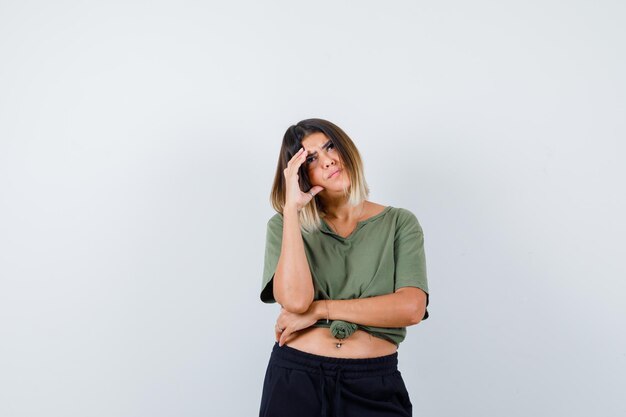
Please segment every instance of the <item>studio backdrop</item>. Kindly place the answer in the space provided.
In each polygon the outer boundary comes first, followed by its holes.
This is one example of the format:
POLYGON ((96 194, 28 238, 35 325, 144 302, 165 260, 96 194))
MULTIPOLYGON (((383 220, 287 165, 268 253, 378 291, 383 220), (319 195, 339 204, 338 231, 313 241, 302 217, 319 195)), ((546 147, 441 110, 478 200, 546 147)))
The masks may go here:
POLYGON ((325 118, 344 128, 362 154, 372 202, 411 209, 423 227, 430 294, 429 319, 411 327, 397 354, 416 416, 516 417, 529 416, 626 416, 623 393, 626 382, 626 244, 625 146, 626 130, 626 5, 619 1, 317 1, 4 1, 0 2, 0 417, 237 417, 257 415, 264 372, 274 340, 273 327, 280 307, 260 302, 266 223, 274 213, 268 201, 282 136, 288 126, 304 118, 325 118))

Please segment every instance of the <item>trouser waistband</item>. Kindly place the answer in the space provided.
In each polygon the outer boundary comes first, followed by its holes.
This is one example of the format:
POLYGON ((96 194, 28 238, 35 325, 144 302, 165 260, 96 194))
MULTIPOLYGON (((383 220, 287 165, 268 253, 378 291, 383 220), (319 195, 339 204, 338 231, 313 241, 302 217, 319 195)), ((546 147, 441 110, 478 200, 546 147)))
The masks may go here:
POLYGON ((282 364, 287 367, 315 372, 319 369, 320 363, 328 375, 333 375, 338 369, 342 369, 344 376, 350 378, 354 377, 383 375, 391 373, 397 370, 398 360, 398 352, 384 356, 372 358, 339 358, 323 356, 301 351, 286 345, 279 347, 278 343, 275 343, 272 350, 271 359, 279 366, 282 364))

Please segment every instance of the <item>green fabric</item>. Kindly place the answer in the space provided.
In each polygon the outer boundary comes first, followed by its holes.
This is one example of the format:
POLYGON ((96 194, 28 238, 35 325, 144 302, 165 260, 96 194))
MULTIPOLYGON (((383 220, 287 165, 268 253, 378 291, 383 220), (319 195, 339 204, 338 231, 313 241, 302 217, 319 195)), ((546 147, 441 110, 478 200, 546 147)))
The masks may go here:
POLYGON ((354 333, 358 328, 357 324, 340 320, 333 320, 330 326, 330 331, 333 337, 340 339, 344 339, 348 337, 354 333))
MULTIPOLYGON (((315 292, 314 300, 328 299, 339 300, 363 298, 393 293, 399 288, 408 286, 421 288, 427 294, 426 305, 428 306, 429 299, 425 259, 423 231, 415 215, 406 209, 387 206, 382 212, 358 223, 353 232, 346 238, 337 235, 323 220, 321 230, 311 233, 302 233, 306 255, 312 274, 315 292)), ((276 302, 273 296, 273 278, 281 251, 283 219, 281 213, 277 213, 267 222, 267 228, 263 279, 260 297, 263 302, 270 303, 276 302)), ((356 325, 359 329, 399 345, 406 337, 406 327, 390 328, 356 325)), ((331 327, 324 318, 313 325, 317 327, 331 327)), ((427 309, 422 320, 428 319, 429 314, 427 309)))

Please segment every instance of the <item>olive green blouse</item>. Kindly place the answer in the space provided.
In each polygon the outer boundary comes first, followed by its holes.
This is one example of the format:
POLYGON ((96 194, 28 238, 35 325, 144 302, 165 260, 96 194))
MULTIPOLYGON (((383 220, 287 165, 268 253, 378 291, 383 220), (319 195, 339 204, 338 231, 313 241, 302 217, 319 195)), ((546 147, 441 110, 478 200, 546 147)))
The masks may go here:
MULTIPOLYGON (((363 221, 359 222, 351 234, 345 238, 337 234, 322 220, 321 230, 310 233, 302 232, 305 250, 313 280, 315 294, 314 300, 331 299, 335 300, 363 298, 393 293, 399 288, 408 286, 420 288, 426 293, 426 305, 428 307, 429 297, 425 259, 423 231, 415 215, 406 209, 387 206, 383 211, 363 221)), ((273 278, 281 251, 283 219, 282 214, 277 213, 267 222, 267 230, 262 288, 260 298, 265 303, 275 303, 273 293, 273 278)), ((388 328, 358 325, 359 329, 398 345, 406 338, 406 327, 388 328)), ((324 318, 313 325, 317 327, 329 327, 324 318)), ((422 320, 429 318, 428 309, 422 320)))

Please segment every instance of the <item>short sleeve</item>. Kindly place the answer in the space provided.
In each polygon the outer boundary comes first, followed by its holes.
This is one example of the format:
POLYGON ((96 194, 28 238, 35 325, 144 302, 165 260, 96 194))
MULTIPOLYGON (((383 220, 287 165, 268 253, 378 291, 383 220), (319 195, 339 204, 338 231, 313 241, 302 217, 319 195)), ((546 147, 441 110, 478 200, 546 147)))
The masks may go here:
MULTIPOLYGON (((429 300, 429 295, 424 247, 424 240, 423 231, 415 215, 408 210, 403 209, 401 215, 399 215, 396 227, 396 232, 394 244, 395 264, 394 291, 402 287, 416 287, 422 289, 426 294, 426 306, 428 306, 429 300)), ((427 319, 429 315, 427 308, 425 314, 422 320, 427 319)))
POLYGON ((270 218, 267 224, 264 263, 262 285, 260 297, 262 302, 267 303, 272 303, 276 302, 273 293, 273 279, 281 252, 283 222, 282 217, 279 213, 270 218))

